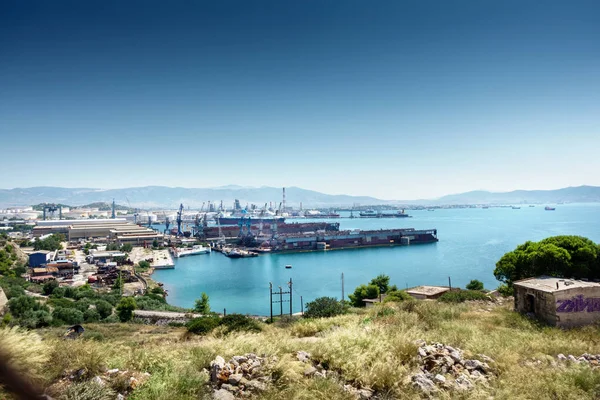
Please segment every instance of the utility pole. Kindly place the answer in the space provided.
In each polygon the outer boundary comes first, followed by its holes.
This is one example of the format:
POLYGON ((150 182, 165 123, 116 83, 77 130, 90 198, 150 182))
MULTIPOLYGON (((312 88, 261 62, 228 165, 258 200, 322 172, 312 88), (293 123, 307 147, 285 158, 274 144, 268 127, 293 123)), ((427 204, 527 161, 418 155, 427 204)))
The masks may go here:
POLYGON ((449 289, 452 290, 451 279, 450 275, 448 278, 449 285, 449 289))
POLYGON ((272 299, 273 295, 272 288, 273 286, 271 282, 269 282, 270 288, 269 293, 270 291, 270 316, 271 324, 273 321, 273 303, 272 299))
POLYGON ((283 287, 279 286, 280 304, 280 317, 284 316, 283 315, 283 302, 282 297, 283 293, 282 288, 283 287))
POLYGON ((290 300, 289 298, 290 306, 290 317, 291 317, 293 313, 292 308, 293 308, 292 297, 292 292, 293 284, 292 279, 291 277, 289 282, 290 294, 290 300))
POLYGON ((303 303, 303 296, 300 296, 301 304, 301 312, 302 316, 304 314, 303 303))
POLYGON ((344 273, 342 273, 341 276, 342 293, 342 299, 341 297, 342 303, 345 299, 344 286, 344 273))

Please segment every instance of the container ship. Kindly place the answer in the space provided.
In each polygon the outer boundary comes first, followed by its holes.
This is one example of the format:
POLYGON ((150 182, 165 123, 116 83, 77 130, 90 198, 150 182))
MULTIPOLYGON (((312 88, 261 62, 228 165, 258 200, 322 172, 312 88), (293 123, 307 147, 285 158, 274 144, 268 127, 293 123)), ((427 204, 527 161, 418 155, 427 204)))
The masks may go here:
POLYGON ((388 246, 395 246, 416 244, 433 243, 438 242, 437 233, 437 229, 417 230, 413 228, 407 228, 405 229, 396 229, 339 231, 335 232, 326 232, 315 234, 280 234, 276 239, 263 243, 260 247, 270 247, 273 252, 294 251, 315 251, 320 250, 375 247, 388 246))

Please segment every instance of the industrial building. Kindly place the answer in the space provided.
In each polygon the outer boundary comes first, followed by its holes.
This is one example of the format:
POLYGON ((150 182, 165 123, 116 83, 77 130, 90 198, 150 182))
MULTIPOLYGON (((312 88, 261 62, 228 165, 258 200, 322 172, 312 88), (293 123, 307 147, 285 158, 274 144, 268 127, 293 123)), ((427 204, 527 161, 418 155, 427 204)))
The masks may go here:
POLYGON ((406 290, 406 293, 413 297, 413 298, 422 300, 429 299, 436 299, 442 296, 446 292, 450 291, 450 288, 445 286, 417 286, 419 287, 414 287, 406 290))
POLYGON ((563 327, 571 327, 597 323, 600 319, 600 283, 542 276, 541 277, 525 279, 514 283, 515 310, 522 313, 530 313, 552 325, 563 327))
POLYGON ((140 226, 129 222, 122 218, 116 218, 114 219, 99 219, 65 220, 39 221, 37 226, 33 230, 33 237, 39 237, 48 234, 60 233, 64 234, 69 241, 74 241, 92 239, 103 240, 120 243, 143 244, 152 243, 154 239, 163 240, 164 235, 149 228, 140 226))
POLYGON ((44 250, 39 250, 41 251, 36 251, 29 254, 29 259, 28 263, 30 267, 39 267, 46 264, 54 259, 55 255, 55 252, 44 250))

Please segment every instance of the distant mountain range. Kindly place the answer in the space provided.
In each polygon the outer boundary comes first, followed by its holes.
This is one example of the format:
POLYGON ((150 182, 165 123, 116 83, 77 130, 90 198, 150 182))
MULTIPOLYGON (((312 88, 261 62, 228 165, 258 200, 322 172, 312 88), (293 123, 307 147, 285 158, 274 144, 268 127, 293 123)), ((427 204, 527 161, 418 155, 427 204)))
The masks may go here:
MULTIPOLYGON (((216 188, 189 188, 154 186, 103 190, 87 188, 34 187, 30 188, 0 189, 0 203, 1 207, 38 204, 44 202, 68 204, 73 206, 100 202, 115 202, 122 205, 143 208, 176 208, 182 202, 185 207, 198 208, 206 201, 217 203, 221 201, 229 208, 235 199, 239 199, 242 205, 249 203, 261 206, 266 202, 271 202, 277 207, 282 199, 282 188, 267 187, 253 188, 230 185, 216 188)), ((389 201, 366 196, 331 195, 295 187, 286 188, 287 205, 297 207, 302 203, 304 207, 347 207, 357 203, 363 205, 447 205, 470 204, 518 204, 523 203, 540 204, 600 202, 600 187, 590 186, 581 186, 552 190, 536 190, 528 191, 522 190, 500 193, 477 191, 444 196, 438 199, 424 200, 401 200, 389 201)))

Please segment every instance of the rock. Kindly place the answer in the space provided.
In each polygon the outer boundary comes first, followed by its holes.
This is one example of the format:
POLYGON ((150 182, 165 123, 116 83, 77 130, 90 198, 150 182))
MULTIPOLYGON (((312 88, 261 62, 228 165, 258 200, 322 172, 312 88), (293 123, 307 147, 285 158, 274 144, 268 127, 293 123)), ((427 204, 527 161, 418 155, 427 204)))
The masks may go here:
POLYGON ((439 374, 436 374, 433 380, 435 383, 442 384, 446 383, 446 379, 443 375, 439 374))
POLYGON ((125 397, 121 394, 120 393, 116 396, 116 400, 125 400, 125 397))
POLYGON ((425 358, 427 355, 426 351, 421 347, 419 347, 418 350, 418 355, 421 357, 425 358))
POLYGON ((224 389, 220 389, 213 392, 213 399, 216 400, 235 400, 235 399, 234 395, 230 392, 224 389))
POLYGON ((235 393, 239 390, 238 389, 237 387, 226 383, 221 385, 221 389, 227 390, 228 392, 235 393))
POLYGON ((304 376, 309 377, 311 377, 315 375, 316 372, 317 374, 317 370, 314 366, 310 365, 312 366, 307 366, 304 370, 304 376))
POLYGON ((444 356, 443 359, 443 363, 448 366, 451 366, 455 364, 455 361, 449 356, 444 356))
POLYGON ((449 353, 453 352, 457 352, 458 351, 454 348, 450 346, 446 345, 445 348, 449 353))
POLYGON ((574 363, 579 363, 579 361, 572 355, 568 355, 567 357, 569 361, 573 362, 574 363))
POLYGON ((428 355, 436 352, 436 348, 432 345, 428 345, 430 346, 426 346, 422 347, 423 349, 428 355))
POLYGON ((488 363, 495 363, 495 361, 491 358, 483 354, 479 354, 478 356, 480 357, 483 362, 488 363))
POLYGON ((459 363, 462 361, 462 357, 460 353, 458 351, 454 351, 449 353, 449 357, 453 359, 455 363, 459 363))
POLYGON ((222 371, 225 366, 225 361, 222 356, 218 356, 210 363, 211 375, 211 381, 216 383, 219 379, 220 372, 222 371))
POLYGON ((561 361, 566 361, 567 359, 567 357, 563 354, 562 353, 557 355, 557 359, 561 361))
POLYGON ((476 379, 478 379, 485 378, 485 377, 482 373, 477 370, 472 370, 470 374, 471 378, 476 379))
POLYGON ((373 396, 373 391, 369 389, 363 388, 364 389, 359 389, 357 394, 360 400, 367 400, 372 398, 373 396))
POLYGON ((239 364, 246 362, 248 359, 247 357, 243 356, 236 356, 232 357, 232 359, 239 364))
POLYGON ((464 363, 465 368, 470 371, 478 369, 482 371, 485 371, 485 366, 481 361, 477 360, 466 360, 464 363))
POLYGON ((238 385, 243 377, 243 375, 241 374, 233 374, 229 376, 228 382, 233 385, 238 385))
POLYGON ((264 391, 267 389, 267 385, 265 383, 255 380, 249 380, 246 385, 247 390, 256 391, 261 392, 259 391, 264 391))
POLYGON ((119 369, 111 369, 105 372, 110 375, 115 374, 119 372, 119 369))
POLYGON ((299 362, 309 362, 311 358, 311 357, 310 353, 303 351, 298 351, 296 355, 299 362))
POLYGON ((579 362, 588 363, 590 362, 584 357, 579 357, 578 360, 579 362))
POLYGON ((98 376, 94 376, 96 377, 92 378, 92 382, 93 382, 101 386, 104 386, 105 384, 105 382, 98 376))
POLYGON ((432 358, 429 358, 424 361, 424 366, 427 371, 431 371, 436 368, 439 364, 439 361, 436 360, 432 358))
POLYGON ((473 384, 472 383, 465 375, 461 374, 460 376, 456 378, 455 383, 455 385, 456 389, 461 390, 469 390, 473 388, 473 384))
POLYGON ((129 388, 134 389, 139 386, 139 382, 136 378, 132 376, 129 380, 129 388))
POLYGON ((318 371, 313 375, 316 377, 322 378, 326 378, 326 371, 324 370, 322 371, 318 371))
POLYGON ((428 393, 436 390, 436 387, 433 381, 428 378, 423 374, 417 374, 413 376, 412 375, 411 381, 412 379, 413 386, 424 392, 428 393))

